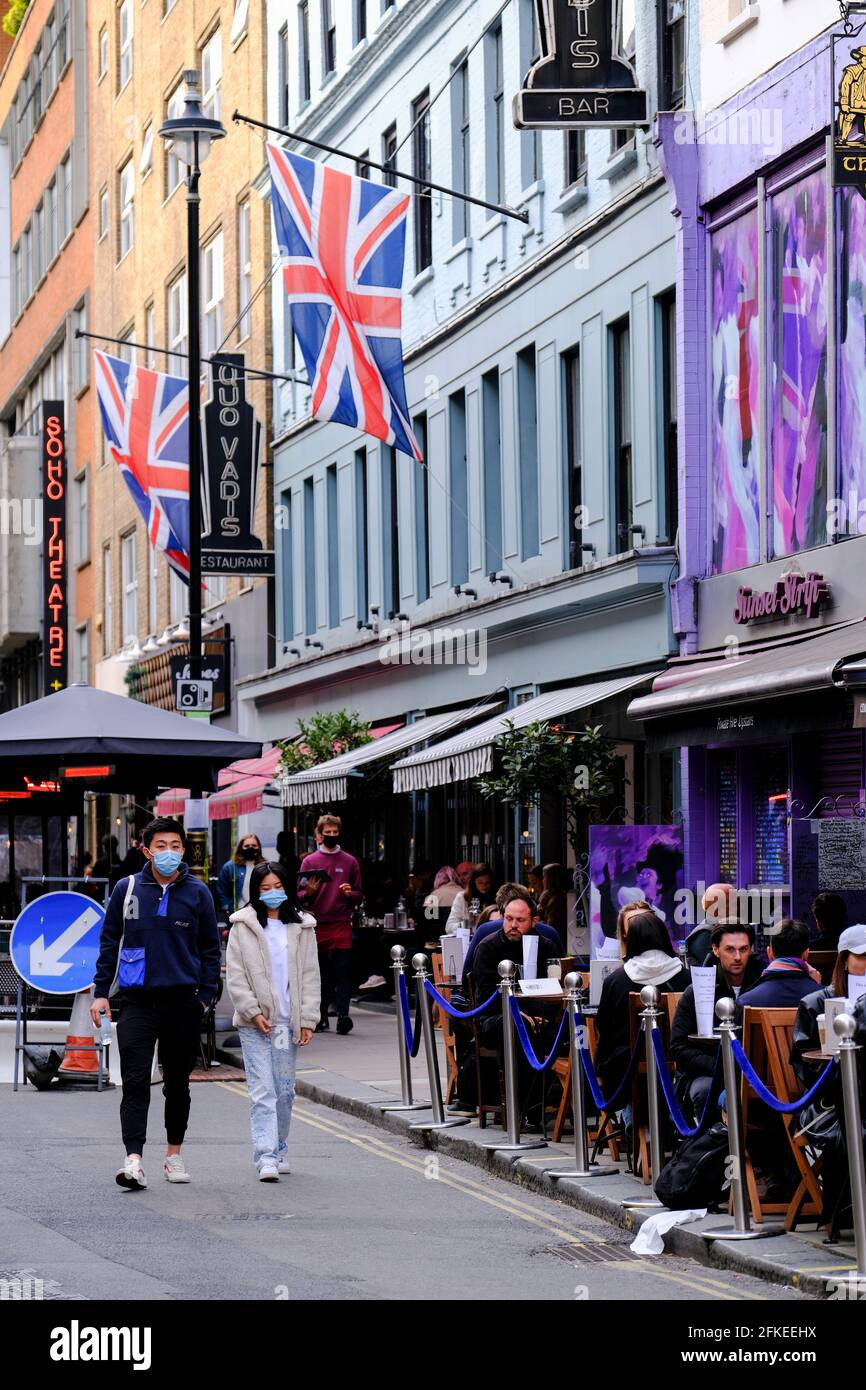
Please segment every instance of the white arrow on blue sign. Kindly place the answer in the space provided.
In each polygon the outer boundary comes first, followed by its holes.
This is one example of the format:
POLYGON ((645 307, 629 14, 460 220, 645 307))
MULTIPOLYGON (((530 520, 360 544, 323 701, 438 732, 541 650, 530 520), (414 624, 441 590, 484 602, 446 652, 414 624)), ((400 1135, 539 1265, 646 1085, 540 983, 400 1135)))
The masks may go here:
POLYGON ((17 974, 34 989, 51 994, 65 994, 84 990, 93 983, 99 948, 99 939, 105 910, 86 895, 68 891, 58 891, 44 894, 27 905, 14 922, 10 940, 10 955, 17 974))

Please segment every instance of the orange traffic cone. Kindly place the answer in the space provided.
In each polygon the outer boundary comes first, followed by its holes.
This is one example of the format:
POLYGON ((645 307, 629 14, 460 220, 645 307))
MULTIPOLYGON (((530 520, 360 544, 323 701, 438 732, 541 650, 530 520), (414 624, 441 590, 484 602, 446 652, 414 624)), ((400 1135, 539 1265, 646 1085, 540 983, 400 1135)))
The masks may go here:
MULTIPOLYGON (((65 1055, 58 1072, 58 1080, 67 1086, 72 1082, 84 1083, 88 1089, 97 1084, 99 1069, 97 1050, 77 1050, 87 1047, 92 1049, 97 1041, 90 1016, 91 993, 89 989, 75 995, 66 1041, 65 1055)), ((103 1082, 107 1081, 108 1073, 103 1069, 103 1082)))

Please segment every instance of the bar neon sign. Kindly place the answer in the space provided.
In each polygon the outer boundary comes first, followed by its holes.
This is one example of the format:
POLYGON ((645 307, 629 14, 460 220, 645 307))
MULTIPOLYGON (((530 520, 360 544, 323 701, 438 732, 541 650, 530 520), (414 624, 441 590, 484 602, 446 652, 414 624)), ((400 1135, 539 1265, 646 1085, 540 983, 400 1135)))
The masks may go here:
POLYGON ((81 778, 96 778, 107 777, 113 774, 115 768, 111 765, 92 765, 90 766, 70 767, 61 769, 61 776, 66 779, 81 778))

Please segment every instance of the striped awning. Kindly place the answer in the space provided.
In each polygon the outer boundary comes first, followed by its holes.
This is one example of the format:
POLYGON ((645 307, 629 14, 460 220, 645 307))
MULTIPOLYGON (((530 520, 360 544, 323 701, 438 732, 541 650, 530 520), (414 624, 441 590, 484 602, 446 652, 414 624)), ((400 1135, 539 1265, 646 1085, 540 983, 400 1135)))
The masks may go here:
POLYGON ((636 685, 651 681, 658 672, 630 676, 550 691, 499 714, 474 728, 397 762, 392 769, 394 793, 422 790, 454 782, 470 780, 491 771, 494 747, 510 725, 523 729, 533 723, 566 715, 608 699, 636 685))
POLYGON ((497 701, 422 718, 413 723, 400 727, 375 741, 308 770, 290 775, 280 783, 281 802, 283 806, 323 805, 347 799, 347 778, 359 774, 365 766, 393 756, 419 744, 425 743, 473 720, 487 715, 497 707, 497 701))

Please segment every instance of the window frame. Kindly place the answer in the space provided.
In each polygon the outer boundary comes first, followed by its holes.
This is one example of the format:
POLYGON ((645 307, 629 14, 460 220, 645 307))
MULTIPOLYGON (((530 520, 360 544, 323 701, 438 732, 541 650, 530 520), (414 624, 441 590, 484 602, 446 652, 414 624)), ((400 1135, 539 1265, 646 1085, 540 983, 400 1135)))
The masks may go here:
POLYGON ((118 83, 117 90, 118 96, 125 88, 133 76, 133 64, 134 12, 133 0, 119 0, 117 7, 118 69, 118 83), (127 32, 124 40, 124 16, 127 16, 127 32))
POLYGON ((135 248, 135 215, 134 211, 135 189, 134 157, 130 154, 118 171, 118 252, 117 259, 118 265, 135 248), (126 178, 128 186, 129 196, 124 199, 124 184, 126 178))
POLYGON ((138 611, 137 528, 133 527, 120 536, 121 550, 121 630, 124 643, 138 636, 139 615, 138 611), (130 624, 128 620, 130 609, 134 621, 130 624), (128 560, 131 554, 131 574, 128 560))
POLYGON ((208 36, 202 45, 199 54, 199 66, 202 86, 201 107, 203 115, 219 121, 221 113, 221 86, 223 73, 221 31, 218 25, 208 36), (214 80, 214 56, 216 56, 216 65, 218 70, 214 80), (206 70, 209 66, 210 72, 206 86, 206 70))
MULTIPOLYGON (((416 186, 414 198, 413 219, 414 266, 416 275, 433 266, 433 237, 432 192, 429 186, 424 188, 416 186)), ((426 88, 412 103, 411 109, 413 164, 413 172, 417 177, 428 179, 432 176, 432 156, 430 118, 430 89, 426 88)))

